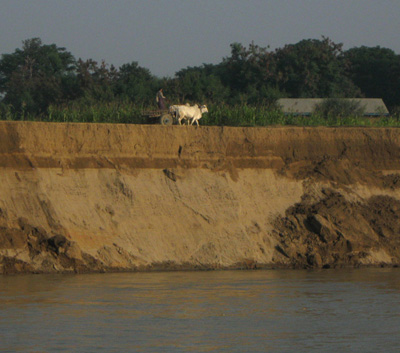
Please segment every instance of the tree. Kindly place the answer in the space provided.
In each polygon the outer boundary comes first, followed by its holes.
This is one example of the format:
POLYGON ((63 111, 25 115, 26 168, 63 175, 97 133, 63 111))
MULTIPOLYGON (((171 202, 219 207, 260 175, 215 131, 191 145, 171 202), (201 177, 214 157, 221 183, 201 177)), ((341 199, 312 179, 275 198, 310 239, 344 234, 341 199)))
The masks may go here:
POLYGON ((95 101, 108 102, 114 100, 114 90, 118 77, 118 73, 114 66, 109 67, 103 60, 100 65, 95 61, 91 59, 84 61, 79 59, 76 66, 76 75, 78 86, 78 97, 82 97, 91 102, 95 101))
POLYGON ((316 105, 314 112, 320 115, 326 119, 333 117, 335 118, 338 117, 361 116, 365 113, 365 108, 361 105, 360 101, 348 99, 332 98, 327 98, 320 103, 316 105))
POLYGON ((175 83, 174 88, 175 94, 180 102, 202 102, 206 101, 211 102, 223 102, 228 97, 229 91, 222 83, 221 80, 217 74, 215 66, 210 64, 211 65, 205 65, 198 67, 190 67, 183 69, 176 73, 175 83))
POLYGON ((3 101, 7 104, 11 104, 15 110, 20 112, 25 111, 36 113, 40 113, 45 112, 49 104, 57 102, 63 98, 64 90, 63 85, 71 76, 75 67, 75 60, 73 56, 63 48, 58 47, 54 44, 44 46, 39 38, 34 38, 23 41, 22 49, 16 49, 14 53, 10 54, 3 54, 0 63, 0 91, 4 96, 3 101))
POLYGON ((158 89, 157 85, 158 85, 156 78, 152 75, 148 69, 140 67, 136 61, 131 63, 122 65, 119 70, 116 88, 116 94, 123 99, 126 98, 135 103, 146 104, 152 103, 154 101, 155 93, 158 89))
POLYGON ((400 97, 399 93, 400 81, 400 56, 395 54, 394 50, 378 47, 367 47, 363 46, 358 48, 353 48, 345 52, 345 58, 349 61, 350 65, 347 71, 350 77, 361 90, 366 97, 371 98, 382 98, 387 105, 391 107, 400 105, 400 97))
POLYGON ((276 68, 276 62, 274 54, 268 51, 268 48, 263 48, 251 43, 248 49, 239 43, 231 43, 231 57, 224 58, 219 70, 220 76, 223 83, 231 89, 231 97, 232 101, 237 101, 249 103, 257 103, 273 97, 268 95, 269 92, 276 92, 276 84, 277 80, 275 66, 276 68))
POLYGON ((292 97, 352 97, 359 96, 359 92, 356 87, 346 75, 345 68, 347 64, 343 56, 342 49, 342 44, 336 44, 328 38, 323 37, 322 40, 311 39, 303 40, 295 44, 287 45, 276 51, 277 69, 278 81, 280 89, 292 97))

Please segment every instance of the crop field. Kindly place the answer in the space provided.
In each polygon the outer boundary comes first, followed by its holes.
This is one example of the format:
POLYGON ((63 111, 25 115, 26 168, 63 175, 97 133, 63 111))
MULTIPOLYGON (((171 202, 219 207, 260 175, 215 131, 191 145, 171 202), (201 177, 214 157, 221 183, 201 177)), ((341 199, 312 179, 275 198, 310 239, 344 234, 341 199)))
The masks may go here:
MULTIPOLYGON (((254 106, 244 104, 232 106, 230 105, 208 105, 209 112, 203 115, 199 125, 218 126, 269 126, 273 125, 316 126, 369 126, 396 127, 400 126, 400 113, 389 116, 365 117, 354 114, 346 115, 334 114, 326 115, 315 113, 309 116, 291 115, 286 115, 279 110, 272 107, 254 106)), ((155 110, 154 106, 142 106, 127 102, 109 102, 90 105, 75 104, 71 103, 67 105, 51 105, 45 114, 37 115, 25 113, 17 114, 9 107, 4 107, 0 111, 0 120, 40 121, 53 122, 111 123, 142 124, 150 123, 146 117, 142 116, 142 112, 148 110, 155 110)))

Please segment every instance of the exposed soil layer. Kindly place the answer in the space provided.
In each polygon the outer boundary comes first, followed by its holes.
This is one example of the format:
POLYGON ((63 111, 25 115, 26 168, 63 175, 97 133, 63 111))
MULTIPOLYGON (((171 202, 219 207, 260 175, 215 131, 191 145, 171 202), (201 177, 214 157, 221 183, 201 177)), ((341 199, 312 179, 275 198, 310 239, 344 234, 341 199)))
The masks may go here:
POLYGON ((400 130, 393 128, 304 128, 294 127, 248 128, 90 124, 62 124, 23 122, 0 122, 0 274, 36 273, 258 268, 319 268, 371 266, 399 266, 400 259, 400 130))
POLYGON ((276 248, 288 259, 293 267, 320 267, 324 268, 369 265, 398 264, 398 258, 400 246, 400 211, 400 201, 388 196, 374 196, 363 202, 349 202, 342 194, 331 189, 322 189, 323 196, 320 200, 310 203, 305 200, 289 208, 286 212, 286 216, 277 220, 275 230, 281 238, 280 243, 276 248))

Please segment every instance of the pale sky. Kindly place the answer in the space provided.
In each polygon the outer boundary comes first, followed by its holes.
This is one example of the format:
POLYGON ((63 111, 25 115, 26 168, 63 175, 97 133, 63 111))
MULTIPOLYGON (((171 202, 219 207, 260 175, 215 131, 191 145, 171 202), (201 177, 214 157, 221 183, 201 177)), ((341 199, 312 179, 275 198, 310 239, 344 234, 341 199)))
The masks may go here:
POLYGON ((135 61, 159 77, 166 76, 173 77, 176 72, 189 66, 199 66, 203 64, 217 64, 230 55, 230 44, 236 42, 248 46, 252 41, 261 47, 280 48, 287 44, 294 44, 303 39, 319 39, 323 36, 328 37, 336 43, 344 43, 344 49, 365 45, 370 47, 379 46, 389 48, 400 54, 400 0, 0 0, 0 54, 11 53, 17 48, 21 48, 23 40, 40 37, 44 44, 55 44, 60 47, 65 47, 76 58, 102 60, 117 67, 135 61))

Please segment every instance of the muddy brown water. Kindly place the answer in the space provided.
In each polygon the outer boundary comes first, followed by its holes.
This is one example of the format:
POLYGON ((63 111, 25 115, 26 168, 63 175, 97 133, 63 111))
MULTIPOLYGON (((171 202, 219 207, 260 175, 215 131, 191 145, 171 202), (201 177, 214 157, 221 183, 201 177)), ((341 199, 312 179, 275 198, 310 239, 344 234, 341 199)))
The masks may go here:
POLYGON ((0 277, 0 352, 294 352, 379 352, 399 352, 400 345, 400 269, 315 270, 284 270, 138 273, 73 275, 25 275, 0 277))

